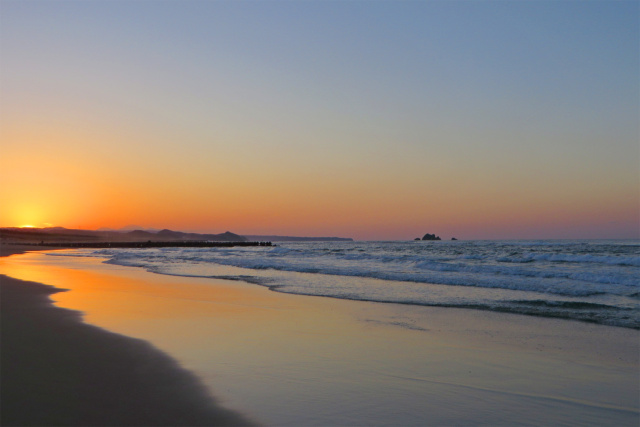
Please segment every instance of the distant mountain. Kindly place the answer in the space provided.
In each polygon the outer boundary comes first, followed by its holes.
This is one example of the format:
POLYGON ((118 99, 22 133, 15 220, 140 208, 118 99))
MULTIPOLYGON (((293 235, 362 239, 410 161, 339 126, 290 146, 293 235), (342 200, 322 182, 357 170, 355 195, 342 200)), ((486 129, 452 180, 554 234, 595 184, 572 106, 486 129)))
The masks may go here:
POLYGON ((57 226, 53 227, 49 227, 43 228, 43 230, 47 230, 48 232, 55 231, 82 231, 80 230, 73 230, 67 229, 63 227, 57 226))
POLYGON ((303 237, 289 236, 267 235, 244 235, 250 241, 269 241, 273 242, 280 241, 305 242, 322 241, 331 241, 335 242, 344 241, 344 242, 353 241, 353 238, 329 237, 303 237))
POLYGON ((138 225, 129 225, 120 228, 116 231, 127 231, 143 230, 146 228, 138 225))
POLYGON ((155 232, 156 240, 199 240, 222 241, 248 241, 245 237, 232 233, 228 231, 220 234, 210 234, 188 233, 165 229, 155 232))
POLYGON ((165 229, 157 232, 153 232, 142 230, 136 230, 125 233, 121 236, 128 238, 125 240, 140 240, 163 241, 185 240, 204 241, 247 241, 247 239, 239 235, 227 231, 227 232, 219 234, 209 234, 189 233, 165 229))
POLYGON ((139 228, 135 226, 128 226, 117 230, 106 228, 101 228, 97 230, 89 230, 69 229, 62 227, 38 228, 26 228, 10 227, 0 228, 0 239, 7 242, 22 241, 41 242, 81 242, 104 241, 118 242, 154 241, 213 241, 220 242, 263 241, 280 242, 286 241, 295 242, 348 242, 354 240, 350 238, 332 237, 310 237, 267 235, 256 235, 242 236, 228 231, 220 234, 205 234, 176 231, 167 229, 159 230, 151 228, 139 228))
POLYGON ((114 232, 125 233, 139 230, 154 233, 155 233, 161 230, 154 228, 148 228, 136 225, 127 225, 129 226, 122 227, 118 229, 116 229, 105 227, 100 228, 95 231, 104 232, 114 232))
POLYGON ((131 239, 140 240, 157 240, 157 236, 156 234, 141 230, 134 230, 122 234, 123 236, 128 238, 127 240, 131 239))
POLYGON ((81 242, 101 240, 100 235, 96 232, 88 230, 83 230, 67 229, 62 227, 42 228, 29 228, 7 227, 5 228, 0 228, 0 239, 4 242, 50 242, 54 241, 63 242, 81 242))
POLYGON ((247 241, 245 237, 229 232, 218 234, 209 234, 187 233, 169 230, 149 231, 154 229, 123 231, 106 229, 94 230, 77 230, 60 227, 46 228, 29 228, 8 227, 0 229, 0 239, 7 242, 29 241, 34 242, 76 242, 99 241, 171 241, 180 240, 236 242, 247 241))

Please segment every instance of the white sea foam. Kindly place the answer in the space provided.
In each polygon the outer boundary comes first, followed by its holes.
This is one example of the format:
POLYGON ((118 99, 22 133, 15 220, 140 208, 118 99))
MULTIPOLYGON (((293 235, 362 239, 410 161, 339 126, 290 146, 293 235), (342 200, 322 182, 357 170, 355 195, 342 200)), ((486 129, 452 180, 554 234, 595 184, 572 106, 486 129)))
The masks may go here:
POLYGON ((144 268, 155 273, 194 276, 234 278, 261 284, 285 292, 375 301, 431 305, 463 306, 574 318, 624 326, 639 327, 640 263, 640 245, 627 242, 529 242, 342 242, 286 243, 273 247, 113 249, 75 251, 77 254, 107 257, 110 263, 144 268))

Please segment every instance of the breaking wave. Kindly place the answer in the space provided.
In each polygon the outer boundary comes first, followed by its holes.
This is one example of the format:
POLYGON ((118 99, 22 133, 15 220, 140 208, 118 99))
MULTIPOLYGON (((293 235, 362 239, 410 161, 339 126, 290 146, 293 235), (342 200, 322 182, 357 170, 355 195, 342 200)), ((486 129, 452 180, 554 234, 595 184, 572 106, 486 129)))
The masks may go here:
POLYGON ((640 328, 638 296, 640 292, 640 243, 625 241, 499 241, 458 242, 334 242, 286 243, 272 247, 193 248, 112 249, 72 251, 60 255, 106 257, 109 263, 144 268, 155 273, 243 280, 264 285, 278 291, 340 298, 412 304, 470 307, 585 320, 614 325, 640 328))

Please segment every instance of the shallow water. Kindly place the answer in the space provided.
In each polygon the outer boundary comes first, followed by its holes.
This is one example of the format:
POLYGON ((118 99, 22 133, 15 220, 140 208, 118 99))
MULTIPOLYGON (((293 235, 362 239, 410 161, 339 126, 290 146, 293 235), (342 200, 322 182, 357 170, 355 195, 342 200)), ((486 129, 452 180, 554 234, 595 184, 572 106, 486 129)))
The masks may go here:
POLYGON ((196 277, 212 277, 242 280, 266 286, 281 292, 358 300, 434 306, 460 307, 580 320, 615 326, 640 328, 640 241, 541 241, 337 242, 283 243, 276 247, 120 249, 114 250, 81 250, 65 254, 105 257, 113 264, 142 267, 156 273, 196 277))

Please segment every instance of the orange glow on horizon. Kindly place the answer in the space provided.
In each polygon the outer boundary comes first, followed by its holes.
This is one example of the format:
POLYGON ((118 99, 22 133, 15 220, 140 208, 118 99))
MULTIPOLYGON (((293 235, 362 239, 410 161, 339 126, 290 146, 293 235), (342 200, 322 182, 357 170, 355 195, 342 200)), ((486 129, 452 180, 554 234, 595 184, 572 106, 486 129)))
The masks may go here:
POLYGON ((11 184, 0 187, 0 227, 13 225, 49 227, 53 224, 72 229, 120 228, 134 224, 143 227, 207 233, 232 232, 243 235, 334 236, 366 240, 395 240, 412 239, 428 232, 461 239, 618 237, 637 238, 638 190, 623 175, 596 180, 585 174, 583 182, 576 179, 551 184, 551 178, 545 177, 541 186, 526 170, 511 174, 509 179, 463 165, 459 167, 446 163, 423 167, 418 154, 404 159, 401 167, 385 163, 385 159, 370 159, 350 164, 328 158, 306 167, 293 161, 272 169, 262 167, 262 159, 247 152, 242 168, 224 162, 212 164, 205 155, 185 159, 169 149, 152 151, 148 155, 116 156, 106 152, 89 153, 83 144, 88 140, 110 148, 115 142, 135 146, 142 136, 113 133, 100 129, 98 136, 76 130, 43 127, 39 129, 8 126, 10 140, 0 160, 3 182, 11 184))
MULTIPOLYGON (((459 8, 423 1, 390 7, 385 26, 372 26, 358 14, 348 14, 329 25, 293 25, 311 12, 274 3, 274 20, 254 21, 256 12, 242 5, 202 2, 202 11, 222 26, 177 3, 154 9, 142 24, 122 12, 137 2, 69 2, 57 19, 50 19, 47 2, 7 2, 3 24, 3 83, 0 89, 0 227, 25 225, 91 230, 131 226, 216 234, 228 231, 242 235, 335 236, 364 240, 407 240, 430 233, 462 239, 577 238, 640 238, 640 195, 638 159, 638 98, 630 88, 637 87, 637 20, 631 19, 632 1, 599 5, 572 13, 553 5, 543 14, 525 4, 512 17, 509 2, 490 3, 481 12, 490 19, 452 27, 445 23, 459 21, 459 8), (103 3, 113 8, 114 25, 102 25, 103 3), (161 37, 148 36, 168 19, 173 23, 161 37), (574 26, 594 31, 568 31, 565 37, 546 37, 548 30, 563 34, 574 26), (514 67, 512 52, 519 52, 524 42, 528 51, 514 67), (531 16, 540 17, 546 24, 530 27, 531 16), (497 37, 519 27, 525 29, 509 38, 497 37), (488 21, 501 30, 484 31, 488 21)), ((333 2, 317 2, 329 21, 336 17, 333 2)))

